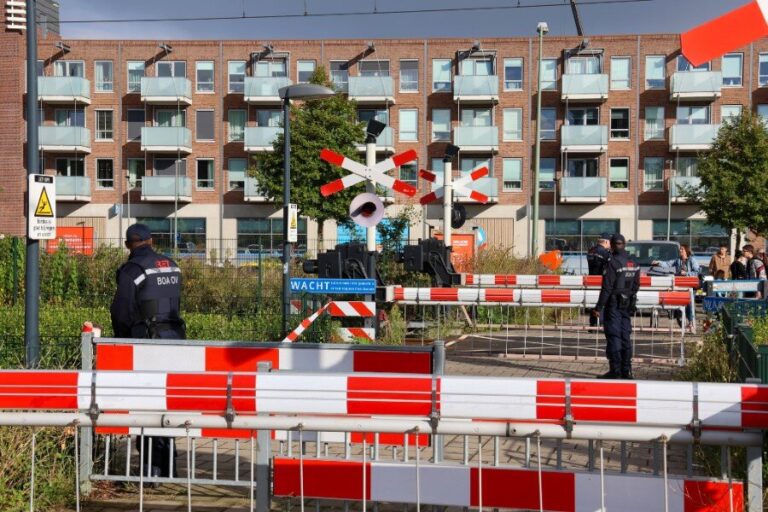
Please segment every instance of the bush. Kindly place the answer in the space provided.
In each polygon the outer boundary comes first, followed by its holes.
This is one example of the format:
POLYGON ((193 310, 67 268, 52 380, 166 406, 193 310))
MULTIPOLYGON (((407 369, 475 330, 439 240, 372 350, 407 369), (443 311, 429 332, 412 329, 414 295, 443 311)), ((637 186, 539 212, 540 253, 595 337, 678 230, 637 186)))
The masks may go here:
POLYGON ((709 332, 703 336, 702 343, 693 347, 693 352, 688 359, 686 365, 676 377, 677 380, 696 382, 721 382, 725 383, 738 382, 738 373, 731 363, 724 340, 725 333, 720 325, 714 332, 709 332))

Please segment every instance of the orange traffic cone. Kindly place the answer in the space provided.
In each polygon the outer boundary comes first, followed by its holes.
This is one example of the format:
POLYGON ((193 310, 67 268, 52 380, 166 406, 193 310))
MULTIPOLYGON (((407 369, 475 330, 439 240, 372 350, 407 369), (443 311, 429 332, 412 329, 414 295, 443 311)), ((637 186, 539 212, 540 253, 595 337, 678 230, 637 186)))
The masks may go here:
POLYGON ((561 253, 558 249, 541 254, 538 259, 540 263, 547 268, 552 271, 556 271, 561 266, 563 261, 561 253))

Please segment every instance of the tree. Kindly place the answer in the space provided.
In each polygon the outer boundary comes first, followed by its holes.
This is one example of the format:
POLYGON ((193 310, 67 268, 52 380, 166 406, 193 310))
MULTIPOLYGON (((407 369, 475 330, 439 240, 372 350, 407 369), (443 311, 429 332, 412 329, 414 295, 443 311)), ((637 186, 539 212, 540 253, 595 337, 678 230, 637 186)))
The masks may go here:
POLYGON ((711 223, 742 231, 749 229, 759 236, 768 231, 768 142, 768 132, 760 117, 748 111, 743 111, 741 115, 723 123, 710 151, 703 155, 698 162, 698 173, 701 179, 701 185, 683 190, 688 199, 699 204, 711 223))
MULTIPOLYGON (((319 240, 323 240, 323 223, 327 220, 345 220, 349 214, 349 205, 353 197, 362 191, 362 186, 336 193, 329 197, 323 197, 320 193, 321 186, 345 175, 349 172, 321 161, 319 156, 322 149, 327 148, 355 160, 360 160, 355 144, 364 142, 365 136, 363 125, 357 121, 356 102, 349 100, 346 95, 339 94, 325 99, 311 100, 291 107, 291 201, 298 204, 300 213, 318 222, 319 240)), ((284 134, 281 130, 273 144, 274 152, 260 154, 255 157, 255 167, 249 169, 249 174, 257 179, 261 191, 266 197, 281 198, 283 191, 284 134)), ((319 66, 310 79, 311 83, 332 87, 324 68, 319 66)))

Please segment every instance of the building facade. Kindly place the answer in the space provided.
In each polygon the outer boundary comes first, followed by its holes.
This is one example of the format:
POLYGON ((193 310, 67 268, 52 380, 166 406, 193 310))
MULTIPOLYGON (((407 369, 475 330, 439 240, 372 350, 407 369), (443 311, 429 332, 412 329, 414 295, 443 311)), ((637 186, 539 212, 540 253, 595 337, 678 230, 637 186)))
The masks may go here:
MULTIPOLYGON (((768 40, 761 41, 694 70, 679 53, 679 35, 594 36, 585 47, 580 37, 543 37, 541 142, 541 210, 539 224, 532 226, 531 211, 538 69, 538 38, 453 39, 277 41, 125 41, 65 40, 66 51, 56 46, 58 35, 41 34, 38 53, 41 164, 45 173, 56 174, 59 225, 91 227, 96 238, 118 240, 127 225, 139 219, 149 224, 158 239, 186 248, 231 253, 253 244, 278 251, 282 232, 280 204, 258 195, 258 188, 246 172, 250 154, 269 150, 282 122, 278 87, 307 80, 316 67, 325 66, 338 89, 357 101, 360 121, 376 118, 388 124, 377 143, 381 156, 414 148, 419 160, 394 172, 427 194, 430 184, 417 180, 419 167, 442 172, 442 157, 449 142, 462 148, 452 164, 456 178, 480 165, 488 165, 491 174, 473 185, 492 199, 485 206, 462 197, 469 219, 462 231, 482 226, 491 245, 510 247, 520 256, 528 254, 532 229, 539 230, 540 249, 585 250, 597 233, 620 231, 630 239, 676 239, 702 252, 731 237, 725 230, 708 224, 696 205, 685 202, 684 186, 697 183, 697 157, 709 148, 722 122, 745 108, 768 115, 768 40)), ((5 29, 0 36, 0 61, 8 71, 0 85, 0 233, 24 234, 25 35, 5 29)), ((397 195, 387 209, 394 211, 411 202, 426 216, 411 226, 410 239, 421 238, 440 225, 441 207, 422 209, 416 200, 397 195)), ((302 220, 299 232, 312 252, 318 227, 302 220)))

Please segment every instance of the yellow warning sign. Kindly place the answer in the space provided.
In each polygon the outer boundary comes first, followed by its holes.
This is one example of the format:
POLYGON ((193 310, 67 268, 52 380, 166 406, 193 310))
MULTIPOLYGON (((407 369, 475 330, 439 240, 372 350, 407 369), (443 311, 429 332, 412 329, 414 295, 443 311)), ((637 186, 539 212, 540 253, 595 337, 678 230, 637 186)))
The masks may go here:
POLYGON ((37 217, 52 217, 54 216, 52 207, 45 187, 43 187, 35 209, 34 215, 37 217))
POLYGON ((295 216, 291 216, 290 223, 290 229, 297 229, 297 219, 295 216))

